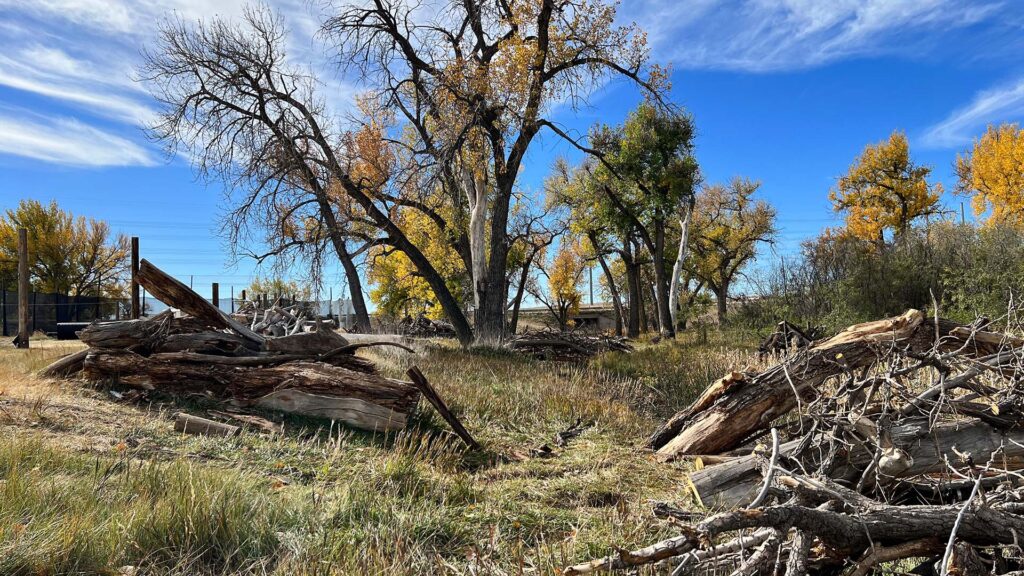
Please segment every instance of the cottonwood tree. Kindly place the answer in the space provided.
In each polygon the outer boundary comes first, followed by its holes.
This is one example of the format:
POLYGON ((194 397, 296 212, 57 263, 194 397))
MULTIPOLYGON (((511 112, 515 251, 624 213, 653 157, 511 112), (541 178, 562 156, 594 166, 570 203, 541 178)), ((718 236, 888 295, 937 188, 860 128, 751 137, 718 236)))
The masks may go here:
MULTIPOLYGON (((558 102, 576 108, 593 88, 613 77, 622 77, 639 86, 655 101, 660 101, 667 88, 664 71, 649 64, 645 35, 634 25, 615 25, 615 4, 599 0, 539 0, 535 1, 475 0, 412 3, 376 0, 368 3, 333 3, 334 15, 325 22, 322 31, 337 44, 339 60, 359 73, 361 80, 373 90, 383 107, 395 111, 411 141, 403 141, 416 165, 432 174, 455 203, 465 207, 465 237, 472 280, 476 337, 486 341, 502 338, 508 293, 506 279, 510 246, 508 226, 516 181, 529 148, 544 129, 564 138, 573 139, 550 119, 551 108, 558 102)), ((415 201, 415 191, 405 187, 406 198, 415 201)))
POLYGON ((528 198, 521 198, 513 212, 510 237, 512 246, 510 250, 507 280, 508 290, 515 289, 508 305, 509 317, 507 328, 508 334, 516 334, 520 312, 523 299, 526 294, 531 272, 538 261, 557 238, 566 232, 568 226, 557 206, 545 201, 543 209, 532 209, 528 198))
POLYGON ((943 188, 940 183, 931 184, 927 180, 932 168, 914 163, 910 156, 907 138, 903 132, 894 131, 887 141, 868 145, 828 194, 835 211, 845 214, 847 230, 856 237, 882 245, 887 230, 901 237, 916 220, 943 213, 939 201, 943 188))
POLYGON ((158 123, 151 127, 151 135, 172 150, 184 149, 200 175, 220 178, 227 184, 235 207, 228 219, 232 241, 237 241, 284 208, 293 213, 306 209, 322 223, 341 259, 345 247, 346 231, 336 214, 331 191, 334 186, 355 204, 378 231, 380 242, 403 252, 434 293, 463 343, 469 344, 474 334, 459 304, 441 274, 391 217, 393 203, 355 169, 359 159, 353 150, 344 147, 345 135, 316 94, 316 80, 287 64, 284 52, 285 35, 281 20, 265 8, 251 8, 237 24, 219 18, 189 26, 175 19, 162 25, 155 48, 147 52, 140 74, 162 106, 158 123))
POLYGON ((734 281, 755 256, 758 244, 773 242, 777 234, 775 224, 776 212, 768 203, 752 197, 760 186, 759 182, 737 177, 727 185, 714 185, 707 187, 698 195, 694 212, 690 242, 693 271, 716 296, 718 318, 720 323, 725 321, 727 314, 727 301, 730 289, 734 281))
POLYGON ((123 283, 128 267, 129 241, 124 235, 112 236, 109 226, 105 222, 74 215, 60 208, 54 200, 45 205, 36 200, 20 200, 17 208, 8 208, 0 218, 0 277, 11 287, 16 286, 18 254, 18 228, 26 228, 28 233, 28 257, 31 280, 35 290, 70 295, 102 295, 101 283, 106 284, 106 291, 112 291, 118 283, 123 283))
POLYGON ((965 194, 973 194, 972 203, 975 214, 980 217, 988 213, 986 222, 990 224, 1009 223, 1017 226, 1024 225, 1024 130, 1016 124, 1004 124, 997 127, 989 126, 984 135, 976 141, 971 150, 957 158, 955 166, 958 177, 957 192, 965 194))
POLYGON ((570 237, 562 237, 558 249, 549 261, 542 261, 537 267, 538 275, 527 284, 527 291, 547 308, 555 320, 560 331, 565 331, 573 314, 578 312, 582 299, 582 294, 578 288, 587 265, 582 246, 577 239, 570 237))
POLYGON ((681 273, 695 192, 700 179, 698 165, 693 154, 694 127, 692 117, 681 111, 663 109, 644 102, 618 128, 598 127, 591 138, 602 159, 596 166, 594 173, 598 188, 609 200, 610 206, 620 219, 631 225, 651 256, 654 276, 656 313, 659 327, 663 334, 674 338, 681 273), (669 228, 678 220, 682 231, 675 258, 670 260, 671 247, 666 244, 669 228), (675 262, 671 276, 667 275, 669 261, 675 262))
POLYGON ((602 189, 602 182, 594 176, 594 166, 597 161, 593 158, 586 159, 580 165, 573 167, 563 158, 559 158, 545 182, 549 205, 557 206, 566 212, 569 231, 577 236, 585 237, 590 245, 590 253, 601 266, 605 286, 607 286, 620 323, 625 323, 628 337, 638 337, 640 330, 640 306, 638 258, 633 257, 634 252, 639 250, 639 245, 635 239, 635 225, 629 220, 620 218, 608 195, 602 189), (616 254, 623 264, 625 283, 627 287, 628 312, 619 289, 620 285, 613 270, 614 264, 608 259, 616 254))

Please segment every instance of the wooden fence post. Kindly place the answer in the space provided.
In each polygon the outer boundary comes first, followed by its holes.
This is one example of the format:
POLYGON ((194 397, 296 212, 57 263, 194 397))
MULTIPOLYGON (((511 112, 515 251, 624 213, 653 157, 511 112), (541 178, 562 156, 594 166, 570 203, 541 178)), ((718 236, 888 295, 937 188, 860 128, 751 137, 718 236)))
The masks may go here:
POLYGON ((139 268, 139 238, 132 236, 131 242, 131 319, 139 319, 141 314, 140 297, 139 285, 137 279, 139 268))
POLYGON ((212 297, 211 299, 213 306, 219 308, 219 283, 215 282, 212 285, 212 297))
POLYGON ((27 229, 21 227, 18 232, 19 275, 18 294, 18 319, 19 327, 17 348, 29 349, 29 284, 28 247, 27 229))

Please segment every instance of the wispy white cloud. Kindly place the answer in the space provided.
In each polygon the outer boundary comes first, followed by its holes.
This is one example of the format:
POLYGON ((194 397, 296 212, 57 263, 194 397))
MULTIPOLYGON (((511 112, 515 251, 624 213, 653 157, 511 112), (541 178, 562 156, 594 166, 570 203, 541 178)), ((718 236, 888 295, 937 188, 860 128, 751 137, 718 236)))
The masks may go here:
POLYGON ((989 124, 1011 121, 1018 121, 1024 118, 1024 77, 1013 82, 978 93, 970 103, 954 111, 945 119, 927 129, 920 140, 923 145, 935 148, 950 148, 962 146, 971 142, 989 124))
POLYGON ((93 167, 122 166, 151 166, 158 163, 149 150, 126 138, 99 129, 71 118, 51 118, 16 109, 2 109, 0 113, 0 152, 62 165, 93 167))
MULTIPOLYGON (((214 17, 237 18, 252 0, 33 0, 0 0, 0 86, 53 102, 64 114, 73 113, 78 121, 72 124, 64 118, 51 120, 48 125, 51 134, 63 128, 69 130, 68 142, 81 142, 82 130, 93 125, 99 134, 117 134, 127 142, 139 139, 141 128, 153 124, 156 106, 143 86, 131 80, 142 50, 154 38, 159 24, 171 16, 189 21, 214 17)), ((351 104, 355 88, 335 73, 322 44, 314 35, 319 20, 313 12, 315 4, 304 0, 272 0, 271 7, 281 13, 291 31, 288 41, 288 53, 291 60, 312 70, 323 83, 322 97, 334 111, 344 111, 351 104)), ((45 160, 49 157, 33 148, 22 155, 17 147, 5 146, 0 152, 45 160)), ((54 107, 32 104, 37 113, 54 107)))
POLYGON ((635 20, 648 31, 657 56, 684 68, 737 70, 755 72, 769 72, 809 68, 852 57, 886 54, 916 55, 929 47, 927 42, 936 40, 937 36, 926 37, 922 32, 947 30, 972 25, 997 15, 1004 6, 1002 1, 932 0, 701 0, 683 5, 674 0, 641 0, 623 5, 623 17, 635 20))
POLYGON ((111 62, 101 69, 99 63, 74 58, 59 48, 31 45, 25 47, 13 48, 0 55, 0 85, 61 101, 83 109, 89 113, 131 124, 143 125, 153 121, 154 114, 139 86, 130 81, 131 70, 122 63, 111 62))

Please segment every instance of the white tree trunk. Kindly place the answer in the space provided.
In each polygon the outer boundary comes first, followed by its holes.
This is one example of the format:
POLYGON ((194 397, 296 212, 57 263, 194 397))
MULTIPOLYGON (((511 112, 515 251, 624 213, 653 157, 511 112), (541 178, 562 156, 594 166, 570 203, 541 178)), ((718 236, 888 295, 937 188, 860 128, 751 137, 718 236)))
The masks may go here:
POLYGON ((478 311, 482 303, 482 292, 485 288, 487 271, 485 234, 486 214, 486 181, 484 175, 474 175, 473 169, 463 166, 462 171, 463 186, 470 209, 469 233, 474 303, 478 311))
POLYGON ((683 264, 687 254, 688 240, 692 209, 690 203, 684 203, 682 207, 682 217, 680 218, 681 232, 679 248, 677 257, 675 261, 669 287, 669 306, 673 330, 678 324, 677 311, 680 292, 680 286, 683 264))

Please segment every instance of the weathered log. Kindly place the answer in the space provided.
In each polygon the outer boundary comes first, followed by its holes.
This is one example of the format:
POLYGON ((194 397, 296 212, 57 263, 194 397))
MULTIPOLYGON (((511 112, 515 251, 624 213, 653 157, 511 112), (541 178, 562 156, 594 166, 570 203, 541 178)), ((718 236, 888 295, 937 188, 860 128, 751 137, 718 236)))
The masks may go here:
POLYGON ((263 345, 264 337, 254 332, 231 317, 207 301, 181 282, 168 275, 145 259, 142 258, 137 278, 139 284, 149 291, 152 295, 166 304, 183 311, 192 316, 207 322, 212 326, 230 329, 249 341, 257 345, 263 345))
POLYGON ((263 349, 268 352, 283 354, 303 354, 309 357, 328 353, 340 348, 348 346, 349 342, 342 335, 330 330, 320 330, 315 332, 299 333, 286 336, 265 339, 263 349))
POLYGON ((252 405, 297 414, 335 419, 357 428, 380 431, 402 429, 405 425, 407 415, 414 409, 419 397, 418 389, 406 382, 317 362, 298 361, 272 367, 244 368, 223 364, 178 362, 145 357, 126 351, 93 350, 86 356, 84 374, 92 380, 114 380, 132 386, 175 393, 209 393, 216 397, 242 405, 252 405))
POLYGON ((275 366, 291 362, 306 360, 317 360, 334 366, 341 367, 364 373, 376 374, 377 370, 372 361, 352 355, 335 355, 326 359, 321 359, 304 354, 288 354, 241 356, 225 356, 184 351, 178 352, 157 353, 150 355, 150 359, 167 362, 175 362, 197 364, 213 364, 240 367, 252 367, 275 366))
MULTIPOLYGON (((719 535, 751 528, 785 530, 794 529, 814 535, 833 557, 857 555, 873 546, 893 546, 903 543, 934 539, 939 535, 949 534, 958 517, 962 515, 957 534, 960 540, 975 546, 1009 545, 1018 541, 1018 535, 1024 532, 1024 518, 1016 514, 1012 504, 962 508, 962 504, 939 506, 896 506, 879 503, 853 514, 790 504, 750 510, 746 509, 721 513, 708 518, 693 527, 682 526, 683 534, 634 551, 621 550, 616 554, 566 568, 561 572, 565 575, 590 573, 601 570, 628 569, 665 560, 696 550, 709 549, 719 535)), ((908 547, 908 554, 918 554, 919 547, 908 547)))
POLYGON ((226 332, 202 332, 196 333, 172 334, 168 335, 154 347, 154 352, 166 353, 181 352, 190 352, 221 355, 230 354, 242 354, 246 355, 255 354, 255 350, 246 348, 253 345, 242 337, 226 332))
POLYGON ((54 378, 66 378, 75 374, 82 370, 88 349, 64 356, 52 363, 40 371, 39 375, 43 377, 54 378))
POLYGON ((831 377, 870 365, 895 345, 919 352, 928 351, 936 345, 936 336, 940 337, 940 349, 961 349, 965 356, 974 357, 998 351, 999 343, 952 332, 959 326, 940 319, 938 327, 918 310, 911 310, 901 316, 852 326, 839 334, 804 350, 776 366, 756 375, 731 374, 711 386, 688 408, 676 414, 653 434, 649 442, 661 459, 669 459, 686 454, 716 454, 736 447, 753 434, 769 427, 773 420, 786 414, 804 400, 814 395, 816 388, 831 377))
MULTIPOLYGON (((1024 459, 1024 431, 1014 431, 1003 433, 981 421, 940 424, 929 431, 924 423, 898 426, 892 430, 892 441, 895 447, 909 455, 909 465, 891 477, 904 478, 946 470, 946 462, 959 462, 963 454, 971 454, 975 462, 986 462, 990 454, 1002 447, 1001 456, 1012 462, 1024 459)), ((688 475, 688 487, 694 499, 699 505, 710 508, 727 508, 749 504, 763 481, 756 455, 738 457, 725 463, 696 470, 688 475)), ((833 473, 833 477, 857 477, 872 461, 874 454, 862 446, 846 455, 846 463, 833 473)), ((791 455, 799 444, 799 439, 782 444, 779 451, 785 456, 791 455)), ((812 466, 817 463, 807 462, 812 466)))
POLYGON ((169 324, 173 315, 170 311, 166 311, 150 318, 108 322, 93 322, 78 333, 79 340, 91 347, 96 348, 126 349, 130 347, 152 345, 158 343, 169 330, 169 324))
POLYGON ((240 430, 238 427, 191 415, 183 412, 180 412, 174 415, 175 421, 174 429, 182 433, 196 435, 219 436, 232 436, 238 434, 240 430))

